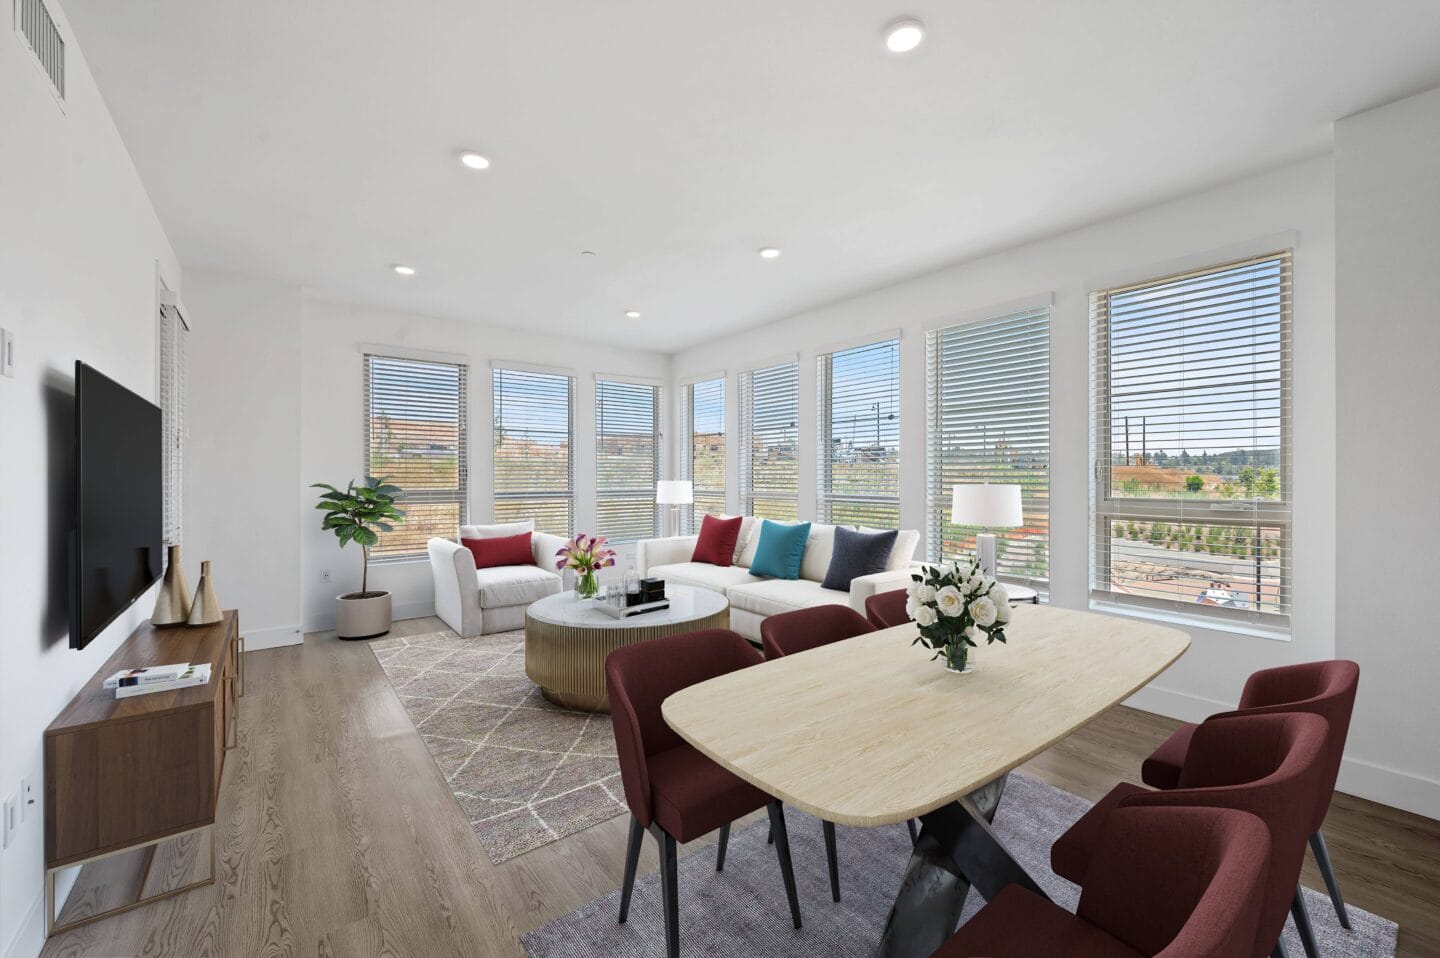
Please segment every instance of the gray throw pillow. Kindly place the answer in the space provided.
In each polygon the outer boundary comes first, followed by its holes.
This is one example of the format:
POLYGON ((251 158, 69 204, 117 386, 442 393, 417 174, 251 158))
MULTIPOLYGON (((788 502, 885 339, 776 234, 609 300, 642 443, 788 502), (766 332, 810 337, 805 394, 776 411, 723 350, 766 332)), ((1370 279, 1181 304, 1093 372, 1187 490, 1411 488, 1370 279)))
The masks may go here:
POLYGON ((841 526, 836 526, 832 558, 822 585, 827 589, 849 591, 853 578, 885 571, 898 534, 897 530, 872 533, 863 533, 841 526))

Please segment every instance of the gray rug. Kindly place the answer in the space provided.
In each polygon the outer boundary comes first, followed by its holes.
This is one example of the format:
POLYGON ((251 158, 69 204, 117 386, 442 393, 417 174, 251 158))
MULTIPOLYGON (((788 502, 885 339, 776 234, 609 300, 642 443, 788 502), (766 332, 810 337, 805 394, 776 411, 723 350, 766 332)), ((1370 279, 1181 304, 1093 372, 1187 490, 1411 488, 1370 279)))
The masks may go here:
POLYGON ((382 639, 369 643, 493 864, 497 864, 624 813, 610 716, 564 710, 546 701, 524 672, 523 632, 517 631, 466 639, 447 631, 419 636, 382 639))
MULTIPOLYGON (((680 931, 683 956, 707 956, 865 958, 873 954, 909 856, 910 842, 904 825, 875 829, 837 828, 843 902, 831 903, 819 821, 792 809, 787 812, 804 928, 792 929, 774 850, 766 844, 767 825, 758 822, 732 835, 724 873, 715 873, 713 847, 700 850, 680 862, 680 931)), ((617 923, 618 890, 522 937, 531 958, 656 958, 665 954, 658 871, 638 879, 627 924, 617 923)), ((1073 910, 1079 889, 1049 871, 1049 847, 1088 808, 1089 802, 1041 782, 1017 774, 1012 775, 994 825, 1012 852, 1053 900, 1073 910)), ((1327 896, 1306 888, 1306 901, 1321 951, 1328 958, 1368 958, 1394 955, 1397 925, 1351 905, 1352 932, 1341 930, 1327 896)), ((1304 954, 1292 924, 1285 931, 1290 955, 1304 954)), ((965 913, 967 919, 984 903, 972 894, 965 913)))

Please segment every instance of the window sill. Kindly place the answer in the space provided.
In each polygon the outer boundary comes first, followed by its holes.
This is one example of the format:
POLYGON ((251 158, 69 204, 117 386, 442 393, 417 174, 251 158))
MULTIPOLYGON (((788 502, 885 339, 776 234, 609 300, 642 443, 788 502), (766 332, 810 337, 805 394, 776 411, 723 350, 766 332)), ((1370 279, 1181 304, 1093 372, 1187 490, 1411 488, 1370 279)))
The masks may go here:
POLYGON ((1091 598, 1088 606, 1091 611, 1140 619, 1189 628, 1194 628, 1284 642, 1292 640, 1291 630, 1237 622, 1200 615, 1193 615, 1139 607, 1122 603, 1091 598))
POLYGON ((420 553, 397 556, 383 557, 371 556, 369 562, 373 566, 381 565, 385 566, 427 562, 429 561, 428 553, 420 553))

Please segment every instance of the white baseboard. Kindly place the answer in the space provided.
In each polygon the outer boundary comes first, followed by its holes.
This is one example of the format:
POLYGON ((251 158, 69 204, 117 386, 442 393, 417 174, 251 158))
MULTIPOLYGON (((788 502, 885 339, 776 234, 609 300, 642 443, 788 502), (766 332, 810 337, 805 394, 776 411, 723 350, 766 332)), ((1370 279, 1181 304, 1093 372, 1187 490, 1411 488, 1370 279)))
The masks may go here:
POLYGON ((15 934, 7 944, 3 953, 3 958, 35 958, 41 953, 46 939, 44 913, 44 893, 43 888, 27 910, 15 934))
POLYGON ((246 652, 303 644, 303 634, 299 626, 284 626, 258 630, 242 630, 245 640, 245 648, 246 652))
MULTIPOLYGON (((1348 755, 1343 760, 1337 787, 1338 791, 1440 821, 1440 782, 1422 776, 1385 767, 1348 755)), ((1200 722, 1212 714, 1233 709, 1236 705, 1149 685, 1126 700, 1124 704, 1141 710, 1187 722, 1200 722)))

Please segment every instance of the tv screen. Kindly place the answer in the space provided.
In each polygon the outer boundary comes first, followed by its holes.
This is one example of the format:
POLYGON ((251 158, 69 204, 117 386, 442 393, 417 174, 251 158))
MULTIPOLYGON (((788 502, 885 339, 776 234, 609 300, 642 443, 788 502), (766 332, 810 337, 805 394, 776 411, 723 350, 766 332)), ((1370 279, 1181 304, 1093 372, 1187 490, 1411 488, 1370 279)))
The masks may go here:
POLYGON ((83 648, 160 577, 163 563, 162 417, 160 408, 84 364, 76 362, 76 513, 72 569, 71 648, 83 648))

